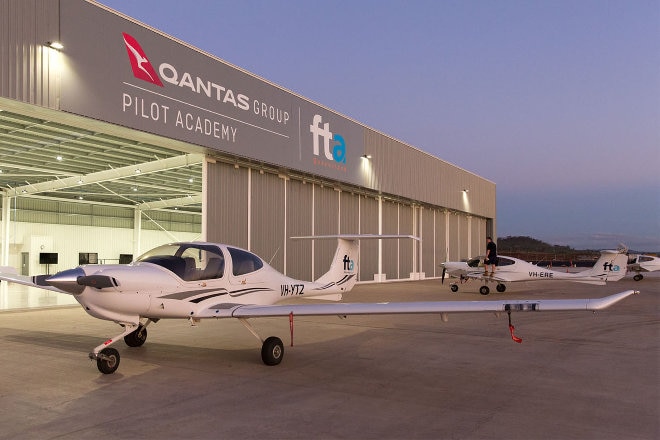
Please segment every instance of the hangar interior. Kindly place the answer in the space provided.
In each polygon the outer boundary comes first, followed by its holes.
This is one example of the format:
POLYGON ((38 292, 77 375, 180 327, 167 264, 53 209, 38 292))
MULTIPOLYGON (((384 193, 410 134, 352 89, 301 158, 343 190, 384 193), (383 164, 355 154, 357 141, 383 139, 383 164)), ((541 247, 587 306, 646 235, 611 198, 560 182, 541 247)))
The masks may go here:
MULTIPOLYGON (((17 267, 22 274, 51 273, 85 263, 117 263, 166 242, 200 240, 229 243, 258 253, 275 268, 294 278, 315 279, 329 266, 336 243, 329 240, 294 240, 290 237, 346 233, 415 235, 422 241, 408 239, 363 241, 360 246, 360 282, 438 277, 440 262, 483 254, 485 234, 495 235, 495 184, 296 95, 93 1, 75 0, 61 4, 44 0, 8 1, 0 7, 3 29, 0 40, 3 55, 0 88, 0 185, 2 189, 2 264, 17 267), (106 118, 68 111, 62 103, 69 93, 65 77, 81 73, 63 68, 76 53, 49 44, 64 35, 67 20, 75 21, 78 10, 119 22, 123 28, 130 26, 165 42, 161 44, 182 47, 216 68, 230 69, 237 81, 256 81, 258 86, 272 88, 270 100, 289 99, 303 108, 335 118, 332 125, 346 124, 341 133, 359 133, 351 139, 361 147, 351 150, 355 177, 333 174, 335 170, 260 157, 266 144, 253 141, 244 152, 159 132, 141 120, 137 128, 106 118), (45 254, 58 254, 55 264, 45 254)), ((299 116, 298 129, 307 122, 299 116)))

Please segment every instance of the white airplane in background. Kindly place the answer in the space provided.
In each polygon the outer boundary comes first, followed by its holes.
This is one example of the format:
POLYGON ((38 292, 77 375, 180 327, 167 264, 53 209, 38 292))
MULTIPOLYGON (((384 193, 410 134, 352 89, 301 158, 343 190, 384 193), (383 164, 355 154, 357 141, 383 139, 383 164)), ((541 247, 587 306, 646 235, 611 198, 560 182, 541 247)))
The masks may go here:
POLYGON ((641 272, 651 272, 660 270, 660 258, 654 256, 646 255, 637 255, 628 265, 628 270, 636 272, 636 273, 633 277, 634 281, 639 281, 643 279, 641 272))
MULTIPOLYGON (((576 273, 561 272, 543 268, 516 258, 499 255, 497 268, 494 275, 486 275, 480 257, 470 259, 466 262, 443 262, 442 284, 446 273, 454 277, 459 277, 461 281, 472 279, 480 280, 485 283, 478 291, 483 295, 489 295, 490 289, 486 283, 495 282, 497 292, 505 292, 507 282, 550 280, 569 281, 600 285, 604 285, 608 281, 616 281, 624 277, 626 273, 628 258, 625 253, 626 249, 601 251, 601 255, 592 268, 576 273)), ((452 292, 458 292, 458 283, 451 283, 452 292)))
POLYGON ((261 356, 266 365, 278 365, 283 358, 284 348, 280 338, 272 336, 263 340, 249 323, 247 318, 286 316, 293 322, 293 315, 304 316, 436 313, 446 322, 448 312, 508 312, 509 327, 513 341, 520 342, 511 323, 511 311, 601 310, 637 292, 631 290, 597 299, 427 302, 373 303, 323 303, 274 305, 280 301, 294 298, 325 298, 338 300, 355 285, 358 268, 358 240, 368 238, 403 238, 403 236, 351 235, 301 238, 338 238, 338 245, 329 270, 314 282, 296 280, 279 273, 254 253, 229 245, 197 242, 175 243, 159 247, 146 253, 129 265, 85 265, 55 274, 31 277, 18 275, 13 267, 0 268, 0 279, 73 295, 87 313, 97 318, 113 321, 124 328, 122 333, 107 340, 92 350, 88 357, 96 361, 99 371, 106 374, 115 373, 120 361, 119 352, 110 346, 122 338, 129 347, 139 347, 147 340, 147 325, 166 318, 190 320, 192 326, 204 318, 236 318, 262 343, 261 356))

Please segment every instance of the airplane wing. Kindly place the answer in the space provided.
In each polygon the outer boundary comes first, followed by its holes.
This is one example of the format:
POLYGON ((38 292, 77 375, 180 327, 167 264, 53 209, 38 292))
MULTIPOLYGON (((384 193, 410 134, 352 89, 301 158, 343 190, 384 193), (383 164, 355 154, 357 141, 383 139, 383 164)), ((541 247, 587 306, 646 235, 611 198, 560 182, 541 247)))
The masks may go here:
POLYGON ((196 314, 193 318, 247 318, 288 316, 292 314, 298 316, 332 316, 396 314, 434 314, 461 313, 527 311, 576 311, 580 310, 591 311, 602 310, 639 291, 629 290, 619 293, 596 299, 536 300, 461 301, 411 302, 357 303, 296 304, 278 305, 253 305, 219 304, 205 309, 196 314))
POLYGON ((50 276, 48 275, 27 276, 18 274, 16 268, 9 266, 0 266, 0 280, 42 289, 46 290, 55 291, 55 292, 69 294, 69 293, 55 287, 48 285, 43 282, 44 279, 50 276))

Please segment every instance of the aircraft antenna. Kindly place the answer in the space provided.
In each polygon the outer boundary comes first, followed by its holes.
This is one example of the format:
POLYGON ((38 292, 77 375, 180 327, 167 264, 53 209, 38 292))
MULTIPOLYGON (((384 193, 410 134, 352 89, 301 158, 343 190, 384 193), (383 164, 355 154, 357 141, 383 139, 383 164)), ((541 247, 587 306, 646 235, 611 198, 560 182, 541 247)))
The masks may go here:
POLYGON ((268 263, 270 265, 272 265, 272 262, 275 257, 279 251, 279 250, 281 246, 277 248, 275 252, 271 258, 268 263))

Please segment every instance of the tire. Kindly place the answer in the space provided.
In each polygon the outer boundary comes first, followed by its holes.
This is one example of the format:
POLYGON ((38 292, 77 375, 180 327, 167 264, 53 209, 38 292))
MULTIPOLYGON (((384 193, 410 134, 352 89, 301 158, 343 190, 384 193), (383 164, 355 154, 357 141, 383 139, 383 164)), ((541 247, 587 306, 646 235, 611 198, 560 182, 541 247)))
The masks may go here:
POLYGON ((484 295, 488 295, 490 292, 490 288, 489 290, 488 286, 481 286, 479 290, 480 294, 484 295))
POLYGON ((450 286, 450 288, 452 292, 457 292, 459 288, 458 289, 458 285, 454 284, 450 286))
POLYGON ((639 274, 635 274, 637 275, 634 275, 633 279, 636 281, 641 281, 643 279, 643 275, 639 274))
POLYGON ((110 374, 114 373, 117 369, 119 365, 120 361, 120 356, 118 351, 113 348, 103 348, 99 354, 99 357, 97 357, 97 367, 100 372, 104 374, 110 374))
POLYGON ((125 336, 124 339, 125 343, 130 347, 137 347, 142 346, 145 342, 147 338, 147 329, 143 325, 139 325, 137 329, 130 333, 125 336))
POLYGON ((284 354, 284 350, 282 341, 278 337, 271 336, 266 339, 263 344, 261 354, 263 363, 270 366, 278 365, 281 361, 284 354))
POLYGON ((499 292, 505 292, 506 290, 506 285, 502 284, 497 284, 496 289, 499 292))

